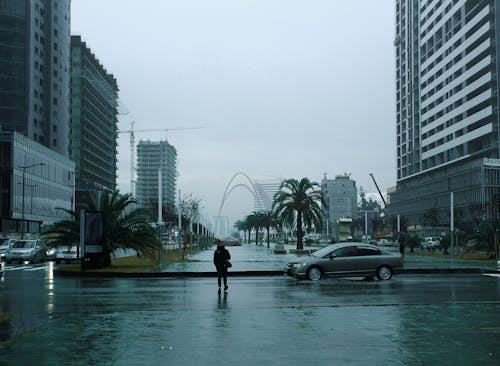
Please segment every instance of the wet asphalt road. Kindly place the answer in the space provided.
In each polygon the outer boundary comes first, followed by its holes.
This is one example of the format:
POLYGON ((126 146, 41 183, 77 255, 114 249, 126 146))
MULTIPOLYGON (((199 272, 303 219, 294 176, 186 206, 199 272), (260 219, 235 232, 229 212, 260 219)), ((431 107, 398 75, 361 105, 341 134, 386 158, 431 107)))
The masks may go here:
POLYGON ((386 282, 351 279, 327 279, 315 283, 283 277, 254 277, 230 278, 230 288, 227 294, 217 294, 216 278, 120 279, 86 279, 53 277, 52 265, 18 266, 16 270, 8 270, 0 284, 0 313, 11 313, 12 319, 0 323, 0 365, 337 365, 500 365, 500 278, 481 275, 413 275, 397 276, 386 282))

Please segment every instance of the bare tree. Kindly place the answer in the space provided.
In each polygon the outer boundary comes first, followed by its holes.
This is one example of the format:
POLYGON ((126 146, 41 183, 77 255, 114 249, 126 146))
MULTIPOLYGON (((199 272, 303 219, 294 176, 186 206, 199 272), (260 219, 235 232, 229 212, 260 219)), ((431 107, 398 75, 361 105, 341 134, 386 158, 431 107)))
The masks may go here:
POLYGON ((182 238, 183 246, 182 257, 185 258, 187 250, 187 243, 191 240, 193 233, 193 222, 199 214, 200 208, 201 199, 196 198, 191 194, 181 196, 178 207, 181 215, 182 223, 182 229, 181 227, 183 233, 182 238))

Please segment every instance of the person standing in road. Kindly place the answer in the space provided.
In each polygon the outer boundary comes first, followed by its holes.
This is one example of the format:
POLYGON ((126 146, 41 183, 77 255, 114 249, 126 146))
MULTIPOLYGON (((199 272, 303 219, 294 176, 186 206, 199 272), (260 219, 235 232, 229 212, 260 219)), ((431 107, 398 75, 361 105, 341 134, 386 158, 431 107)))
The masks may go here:
POLYGON ((217 271, 218 283, 218 288, 220 293, 221 289, 221 284, 223 280, 224 285, 224 289, 225 293, 228 289, 227 280, 227 272, 229 264, 229 261, 231 258, 229 251, 225 247, 221 245, 217 245, 217 247, 214 253, 214 257, 213 261, 217 271))
POLYGON ((404 259, 405 250, 406 240, 404 233, 400 233, 399 236, 398 241, 399 249, 401 257, 400 261, 403 263, 404 259))

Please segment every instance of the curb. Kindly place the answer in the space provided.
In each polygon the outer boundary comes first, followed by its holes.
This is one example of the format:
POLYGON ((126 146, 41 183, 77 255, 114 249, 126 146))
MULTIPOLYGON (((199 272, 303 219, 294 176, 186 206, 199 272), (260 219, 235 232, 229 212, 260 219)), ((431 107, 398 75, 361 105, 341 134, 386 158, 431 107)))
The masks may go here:
MULTIPOLYGON (((191 278, 216 277, 216 272, 133 272, 129 273, 123 272, 93 272, 83 271, 77 272, 61 270, 54 270, 54 274, 67 277, 96 278, 191 278)), ((497 274, 500 272, 495 270, 476 268, 433 268, 425 269, 412 268, 396 270, 395 275, 430 274, 497 274)), ((228 273, 229 277, 248 277, 271 276, 285 276, 284 272, 280 270, 262 270, 260 271, 234 271, 228 273)))

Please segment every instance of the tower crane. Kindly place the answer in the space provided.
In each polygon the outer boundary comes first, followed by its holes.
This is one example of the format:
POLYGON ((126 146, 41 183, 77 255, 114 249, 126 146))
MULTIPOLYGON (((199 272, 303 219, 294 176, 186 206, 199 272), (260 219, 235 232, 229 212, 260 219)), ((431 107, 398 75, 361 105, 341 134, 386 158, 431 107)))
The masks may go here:
POLYGON ((134 130, 134 126, 135 122, 132 120, 130 130, 121 130, 117 133, 128 133, 129 135, 131 159, 130 172, 130 183, 131 193, 135 195, 135 188, 134 184, 135 182, 134 178, 135 174, 135 132, 157 132, 162 131, 183 130, 200 129, 204 127, 185 127, 171 128, 149 129, 142 129, 134 130))
POLYGON ((384 207, 387 208, 387 204, 385 199, 384 198, 378 185, 373 174, 371 173, 369 173, 369 174, 373 181, 383 202, 384 203, 384 207))

